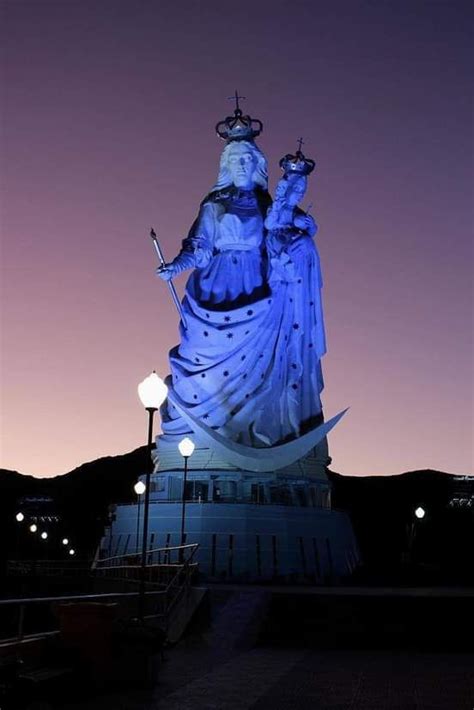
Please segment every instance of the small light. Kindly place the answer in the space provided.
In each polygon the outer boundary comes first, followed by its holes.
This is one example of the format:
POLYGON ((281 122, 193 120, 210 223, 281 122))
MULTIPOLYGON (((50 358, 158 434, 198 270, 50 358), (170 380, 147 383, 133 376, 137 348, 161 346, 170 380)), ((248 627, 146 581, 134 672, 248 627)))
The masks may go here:
POLYGON ((34 524, 31 524, 29 528, 30 532, 35 533, 37 530, 37 525, 33 523, 34 524))
POLYGON ((178 447, 180 454, 185 458, 189 457, 193 454, 195 447, 193 442, 190 438, 186 437, 179 443, 178 447))
POLYGON ((139 397, 144 407, 148 409, 158 409, 167 397, 168 388, 162 379, 154 371, 138 385, 138 391, 139 397))
POLYGON ((68 545, 69 543, 69 542, 68 538, 63 538, 62 540, 62 544, 64 545, 68 545))
POLYGON ((140 495, 144 493, 146 489, 146 484, 142 481, 138 481, 134 486, 134 490, 137 495, 140 495))
POLYGON ((419 519, 425 518, 424 517, 425 515, 425 511, 422 507, 418 507, 415 511, 415 516, 419 519))
POLYGON ((48 533, 45 531, 41 533, 41 537, 44 541, 45 540, 48 538, 48 533))
POLYGON ((71 548, 69 551, 69 555, 73 556, 74 554, 75 556, 75 550, 71 548))
POLYGON ((22 522, 23 521, 25 516, 24 515, 22 512, 18 512, 16 515, 16 519, 18 522, 22 522))

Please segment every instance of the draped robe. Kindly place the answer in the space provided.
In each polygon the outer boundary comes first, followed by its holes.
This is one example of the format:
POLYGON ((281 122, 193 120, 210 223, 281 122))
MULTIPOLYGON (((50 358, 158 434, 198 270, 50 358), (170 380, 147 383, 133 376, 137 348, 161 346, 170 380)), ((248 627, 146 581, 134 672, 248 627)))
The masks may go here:
MULTIPOLYGON (((272 254, 268 248, 264 220, 270 201, 269 194, 259 189, 247 191, 230 188, 211 195, 206 199, 177 260, 184 268, 195 267, 187 283, 183 306, 188 328, 180 327, 181 343, 170 351, 171 374, 167 381, 175 400, 208 426, 234 441, 253 447, 271 446, 297 437, 323 420, 320 396, 323 386, 320 360, 325 351, 325 340, 321 296, 322 281, 318 255, 313 240, 308 236, 301 236, 298 249, 288 245, 282 254, 272 254)), ((172 403, 163 406, 163 439, 168 440, 190 433, 189 428, 172 403)))

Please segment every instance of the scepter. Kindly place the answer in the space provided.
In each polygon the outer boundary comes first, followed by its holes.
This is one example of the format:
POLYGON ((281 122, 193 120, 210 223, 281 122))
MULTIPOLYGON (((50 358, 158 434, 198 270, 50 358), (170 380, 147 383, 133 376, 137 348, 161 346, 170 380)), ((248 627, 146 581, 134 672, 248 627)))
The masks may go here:
MULTIPOLYGON (((187 330, 187 324, 185 316, 178 296, 174 285, 171 279, 167 281, 168 287, 179 314, 183 327, 187 330)), ((152 227, 150 231, 150 236, 152 240, 161 265, 162 267, 166 266, 165 260, 155 232, 152 227)))

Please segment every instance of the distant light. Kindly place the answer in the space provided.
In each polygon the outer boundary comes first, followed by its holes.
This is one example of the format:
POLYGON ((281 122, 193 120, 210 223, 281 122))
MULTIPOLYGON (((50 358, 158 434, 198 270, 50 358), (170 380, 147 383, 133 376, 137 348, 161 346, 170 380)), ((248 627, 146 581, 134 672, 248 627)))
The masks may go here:
POLYGON ((24 515, 22 512, 18 512, 16 515, 16 519, 18 522, 22 522, 23 521, 25 516, 24 515))
POLYGON ((159 409, 159 408, 166 398, 168 393, 168 388, 162 379, 154 371, 138 385, 138 395, 144 407, 148 409, 159 409))
POLYGON ((48 538, 48 533, 45 531, 41 533, 41 537, 44 541, 45 540, 48 538))
POLYGON ((69 555, 75 555, 75 550, 71 548, 69 551, 69 555))
POLYGON ((68 538, 63 538, 62 540, 62 544, 64 545, 68 545, 69 543, 69 542, 68 538))
POLYGON ((30 532, 35 533, 37 530, 37 526, 34 522, 33 524, 31 524, 29 528, 30 532))
POLYGON ((415 515, 418 519, 422 519, 425 515, 425 511, 422 507, 418 507, 415 511, 415 515))
POLYGON ((186 437, 179 443, 178 448, 181 455, 185 458, 190 457, 193 453, 195 449, 195 445, 191 439, 186 437))
POLYGON ((134 490, 137 495, 140 495, 144 493, 146 489, 146 484, 142 481, 138 481, 134 486, 134 490))

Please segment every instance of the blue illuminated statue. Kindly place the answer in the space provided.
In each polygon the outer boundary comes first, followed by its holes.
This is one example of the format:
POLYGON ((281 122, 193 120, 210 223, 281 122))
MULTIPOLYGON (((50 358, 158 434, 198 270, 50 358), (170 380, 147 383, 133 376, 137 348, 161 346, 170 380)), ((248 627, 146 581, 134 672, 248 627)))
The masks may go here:
POLYGON ((297 206, 306 192, 308 176, 316 164, 304 156, 300 146, 295 155, 287 155, 279 162, 284 175, 278 184, 273 204, 267 189, 267 165, 265 157, 253 140, 262 130, 261 123, 243 115, 238 106, 233 115, 217 125, 218 134, 227 141, 221 156, 217 182, 201 204, 198 216, 175 259, 158 270, 159 276, 166 281, 186 269, 192 269, 182 306, 186 326, 180 324, 181 343, 170 352, 171 376, 168 380, 170 397, 163 413, 163 440, 172 440, 198 428, 218 434, 221 441, 232 442, 258 450, 279 445, 299 438, 323 423, 320 395, 323 387, 320 361, 326 350, 321 297, 322 282, 318 255, 313 239, 317 229, 314 219, 297 206))

